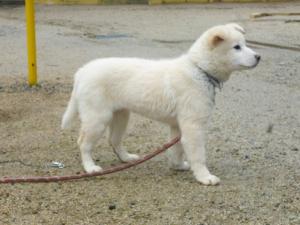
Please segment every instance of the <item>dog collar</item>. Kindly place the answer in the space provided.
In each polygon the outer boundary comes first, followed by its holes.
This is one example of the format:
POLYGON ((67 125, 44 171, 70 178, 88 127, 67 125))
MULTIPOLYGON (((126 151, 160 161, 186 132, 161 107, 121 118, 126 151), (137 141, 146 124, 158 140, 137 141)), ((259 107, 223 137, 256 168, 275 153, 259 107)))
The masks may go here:
POLYGON ((223 82, 221 82, 215 77, 210 74, 201 68, 202 67, 197 66, 200 71, 205 74, 208 79, 209 83, 211 83, 212 84, 214 88, 219 88, 220 91, 223 85, 223 82))

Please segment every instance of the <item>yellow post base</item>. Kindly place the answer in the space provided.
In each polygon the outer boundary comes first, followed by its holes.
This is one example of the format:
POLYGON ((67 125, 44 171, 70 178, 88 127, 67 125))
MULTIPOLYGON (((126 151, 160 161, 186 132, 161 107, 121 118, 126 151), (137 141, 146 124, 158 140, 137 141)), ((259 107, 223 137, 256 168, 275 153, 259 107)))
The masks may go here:
POLYGON ((25 3, 26 18, 27 34, 27 41, 28 61, 28 82, 30 86, 36 85, 37 83, 36 54, 36 48, 35 31, 35 27, 34 6, 34 0, 26 0, 25 3))

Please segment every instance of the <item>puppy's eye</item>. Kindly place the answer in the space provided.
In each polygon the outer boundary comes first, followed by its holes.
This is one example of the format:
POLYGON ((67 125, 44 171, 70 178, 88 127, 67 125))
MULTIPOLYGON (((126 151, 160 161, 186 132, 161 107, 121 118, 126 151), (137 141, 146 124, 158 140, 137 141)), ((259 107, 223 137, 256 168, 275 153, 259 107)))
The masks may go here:
POLYGON ((236 45, 235 44, 234 49, 239 50, 241 50, 241 46, 240 45, 236 45))

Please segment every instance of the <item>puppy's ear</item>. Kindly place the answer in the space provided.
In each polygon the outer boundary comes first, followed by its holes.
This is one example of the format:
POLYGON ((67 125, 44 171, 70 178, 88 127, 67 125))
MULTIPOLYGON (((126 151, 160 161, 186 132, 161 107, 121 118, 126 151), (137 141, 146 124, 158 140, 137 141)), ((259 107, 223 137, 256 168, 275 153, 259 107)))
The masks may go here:
POLYGON ((225 41, 225 39, 224 35, 220 32, 215 32, 217 33, 212 34, 210 39, 209 41, 209 45, 211 49, 213 49, 217 47, 225 41))
POLYGON ((211 28, 207 33, 207 38, 208 44, 211 50, 217 47, 223 43, 227 38, 227 30, 222 26, 218 26, 211 28))
POLYGON ((211 44, 211 45, 213 48, 218 46, 218 45, 224 41, 224 36, 223 38, 220 34, 216 34, 212 37, 211 44))
POLYGON ((234 23, 230 23, 230 24, 225 25, 228 26, 229 26, 233 28, 237 31, 243 34, 245 34, 246 33, 244 28, 242 27, 238 24, 234 23))

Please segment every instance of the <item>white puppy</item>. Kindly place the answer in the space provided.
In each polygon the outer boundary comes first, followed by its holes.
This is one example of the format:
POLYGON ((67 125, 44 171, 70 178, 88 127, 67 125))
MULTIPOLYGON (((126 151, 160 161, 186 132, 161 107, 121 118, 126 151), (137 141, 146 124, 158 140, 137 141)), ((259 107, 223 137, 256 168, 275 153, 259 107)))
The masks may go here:
POLYGON ((130 111, 167 123, 170 127, 170 138, 181 135, 181 142, 169 150, 170 162, 173 168, 183 170, 191 168, 197 180, 203 184, 214 185, 219 183, 220 179, 209 172, 206 166, 205 153, 205 130, 214 105, 215 89, 228 79, 231 73, 236 70, 249 69, 255 67, 261 59, 259 55, 246 46, 243 28, 236 24, 229 24, 214 27, 205 32, 193 45, 187 53, 175 59, 158 60, 158 61, 134 58, 107 58, 94 60, 80 68, 75 75, 75 80, 72 95, 62 121, 62 128, 68 127, 78 113, 81 121, 81 129, 78 144, 80 148, 84 168, 88 173, 100 171, 102 167, 95 165, 90 152, 105 130, 108 125, 110 129, 109 141, 115 152, 122 161, 126 162, 138 159, 138 155, 130 154, 121 146, 121 140, 126 128, 130 111), (187 162, 183 160, 185 154, 187 162))

